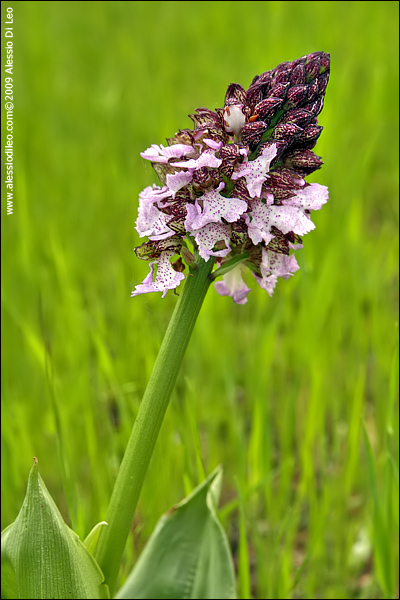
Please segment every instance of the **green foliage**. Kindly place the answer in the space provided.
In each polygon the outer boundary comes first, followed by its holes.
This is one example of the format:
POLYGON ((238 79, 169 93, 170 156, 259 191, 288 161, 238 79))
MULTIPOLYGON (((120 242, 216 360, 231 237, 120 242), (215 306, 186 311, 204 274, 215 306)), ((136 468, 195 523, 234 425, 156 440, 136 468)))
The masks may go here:
POLYGON ((216 516, 214 505, 218 502, 222 477, 221 469, 217 469, 187 498, 174 507, 159 521, 144 550, 123 587, 115 598, 158 598, 162 599, 197 598, 236 598, 234 569, 227 538, 216 516))
POLYGON ((78 598, 109 598, 108 589, 103 583, 104 577, 96 561, 77 536, 65 523, 38 472, 36 459, 30 472, 26 496, 22 507, 14 523, 3 532, 1 542, 2 562, 5 566, 5 577, 2 581, 2 598, 78 598))
MULTIPOLYGON (((254 75, 317 49, 332 53, 332 73, 320 122, 325 128, 315 150, 326 163, 311 179, 329 187, 331 201, 312 217, 318 228, 304 238, 304 249, 297 253, 301 270, 287 282, 280 281, 271 299, 248 278, 252 291, 246 306, 235 306, 209 289, 149 469, 126 552, 120 584, 131 570, 162 513, 192 490, 219 462, 225 466, 220 515, 237 559, 239 536, 246 534, 251 594, 256 598, 384 598, 393 587, 392 565, 398 564, 398 383, 395 358, 398 293, 398 2, 13 2, 15 21, 15 208, 12 216, 2 215, 2 525, 15 521, 23 498, 31 456, 39 456, 42 474, 65 520, 84 538, 94 523, 104 519, 118 466, 176 299, 175 295, 129 298, 130 290, 148 273, 148 265, 129 252, 140 242, 134 230, 138 192, 157 179, 138 153, 192 124, 186 115, 198 106, 221 107, 227 85, 234 80, 248 87, 254 75), (377 496, 386 521, 383 532, 390 569, 386 577, 377 561, 380 543, 361 421, 371 441, 377 496), (236 476, 241 490, 244 514, 239 521, 236 476)), ((247 595, 245 547, 241 544, 242 594, 247 595)))
MULTIPOLYGON (((161 519, 127 581, 116 597, 121 598, 236 598, 234 569, 228 541, 215 512, 221 490, 222 470, 218 467, 190 496, 175 506, 161 519)), ((3 531, 1 543, 2 573, 2 598, 109 598, 108 588, 104 583, 104 576, 92 554, 97 542, 100 530, 107 523, 100 523, 95 526, 82 544, 78 536, 67 526, 38 473, 36 458, 28 478, 28 487, 24 503, 15 522, 3 531)))
POLYGON ((94 526, 87 536, 83 542, 85 546, 94 557, 95 553, 102 528, 106 527, 108 526, 107 522, 103 521, 94 526))

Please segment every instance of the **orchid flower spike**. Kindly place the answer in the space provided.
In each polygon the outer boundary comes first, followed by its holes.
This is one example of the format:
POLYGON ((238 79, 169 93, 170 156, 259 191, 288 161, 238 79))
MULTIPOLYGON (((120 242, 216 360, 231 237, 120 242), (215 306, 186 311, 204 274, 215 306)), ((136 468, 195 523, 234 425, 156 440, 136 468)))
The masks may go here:
POLYGON ((149 292, 161 292, 163 297, 182 282, 186 265, 193 269, 193 253, 206 261, 215 256, 216 266, 212 278, 223 277, 214 284, 218 294, 231 296, 235 303, 245 304, 250 290, 242 278, 244 267, 250 269, 257 283, 272 296, 278 276, 287 279, 299 269, 294 252, 302 247, 302 237, 316 227, 311 220, 311 211, 320 209, 328 200, 327 186, 306 182, 305 177, 321 167, 323 161, 312 151, 322 131, 316 118, 322 109, 330 68, 330 55, 322 52, 315 52, 294 61, 283 63, 274 69, 255 77, 247 90, 235 82, 228 86, 224 106, 213 111, 200 107, 190 117, 194 123, 194 129, 183 129, 167 140, 168 146, 153 145, 140 155, 150 161, 160 180, 162 186, 147 187, 139 196, 139 206, 136 229, 140 237, 148 237, 148 241, 134 249, 138 257, 150 261, 150 271, 143 283, 136 286, 131 296, 149 292))

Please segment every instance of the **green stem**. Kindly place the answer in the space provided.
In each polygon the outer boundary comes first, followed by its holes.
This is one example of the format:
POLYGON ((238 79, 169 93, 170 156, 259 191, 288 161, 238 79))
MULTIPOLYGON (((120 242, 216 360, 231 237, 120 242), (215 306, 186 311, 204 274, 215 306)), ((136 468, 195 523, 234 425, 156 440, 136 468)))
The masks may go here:
POLYGON ((211 281, 210 275, 215 260, 211 258, 206 262, 199 257, 196 262, 197 267, 188 275, 165 335, 135 421, 113 490, 106 517, 108 525, 102 529, 96 552, 96 558, 104 574, 112 595, 140 492, 170 398, 188 343, 205 296, 211 281))

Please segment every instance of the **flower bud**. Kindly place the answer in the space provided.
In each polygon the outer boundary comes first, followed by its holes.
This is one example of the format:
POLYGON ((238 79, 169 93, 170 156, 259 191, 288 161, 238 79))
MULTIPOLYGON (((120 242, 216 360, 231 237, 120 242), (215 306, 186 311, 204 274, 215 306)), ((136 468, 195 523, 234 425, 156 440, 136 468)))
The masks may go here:
POLYGON ((207 127, 216 128, 221 128, 221 120, 218 114, 206 108, 199 108, 195 110, 197 114, 190 114, 189 116, 195 124, 195 128, 209 128, 207 127))
POLYGON ((225 103, 224 101, 225 106, 232 104, 240 104, 244 105, 246 102, 246 92, 243 87, 239 84, 235 83, 231 83, 228 87, 225 98, 225 103))
POLYGON ((257 147, 261 140, 263 133, 267 130, 268 126, 262 121, 255 121, 257 122, 248 123, 244 126, 241 132, 241 140, 243 144, 249 146, 251 152, 257 147))
POLYGON ((290 83, 293 85, 302 85, 306 83, 306 74, 304 64, 297 64, 293 69, 291 74, 290 83))
POLYGON ((287 92, 290 87, 290 83, 277 83, 276 85, 272 85, 268 93, 268 97, 271 97, 280 98, 284 100, 286 98, 287 92))
POLYGON ((302 133, 303 129, 295 124, 291 123, 279 123, 274 129, 272 136, 274 140, 281 140, 287 142, 291 142, 294 137, 298 136, 302 133))
POLYGON ((321 167, 323 163, 322 159, 316 155, 310 150, 305 149, 303 150, 297 150, 285 156, 283 162, 284 167, 295 170, 301 175, 306 175, 310 174, 321 167))
POLYGON ((292 108, 300 106, 304 102, 307 97, 307 85, 298 85, 296 86, 292 86, 287 93, 286 104, 285 104, 288 108, 292 108))
POLYGON ((253 113, 254 111, 254 107, 266 97, 270 86, 269 82, 263 83, 258 83, 258 82, 251 85, 247 91, 246 96, 246 103, 250 108, 253 113))
POLYGON ((259 84, 271 85, 272 77, 272 73, 274 72, 269 71, 265 71, 267 72, 264 72, 258 77, 257 82, 259 84))
POLYGON ((302 141, 306 144, 308 148, 312 148, 316 143, 324 127, 313 124, 309 124, 305 129, 302 137, 302 141))
POLYGON ((316 81, 317 81, 318 87, 318 94, 320 95, 324 95, 326 90, 327 85, 329 81, 329 73, 324 73, 319 76, 316 81))
POLYGON ((299 109, 295 108, 290 110, 286 113, 282 119, 281 123, 291 123, 303 128, 306 126, 315 118, 312 112, 308 111, 304 109, 299 109))
POLYGON ((322 110, 324 102, 324 97, 322 96, 318 97, 315 101, 305 105, 304 108, 309 111, 316 117, 322 110))
POLYGON ((305 104, 313 102, 318 98, 318 82, 319 81, 315 80, 309 84, 307 90, 307 97, 305 100, 305 104))
POLYGON ((174 137, 170 138, 167 138, 168 145, 171 146, 177 144, 183 144, 192 146, 195 140, 194 141, 193 131, 192 131, 188 129, 183 129, 185 130, 180 130, 176 133, 174 137))
POLYGON ((281 69, 277 68, 274 72, 273 83, 275 85, 279 83, 285 84, 286 83, 290 82, 291 75, 291 71, 290 68, 286 68, 282 65, 281 69))
POLYGON ((258 115, 259 119, 265 122, 269 123, 272 117, 279 109, 282 105, 284 101, 280 98, 270 97, 260 102, 255 106, 254 113, 258 115))
POLYGON ((313 80, 319 75, 320 69, 320 61, 319 57, 315 57, 307 60, 305 66, 306 77, 306 81, 309 82, 313 80))

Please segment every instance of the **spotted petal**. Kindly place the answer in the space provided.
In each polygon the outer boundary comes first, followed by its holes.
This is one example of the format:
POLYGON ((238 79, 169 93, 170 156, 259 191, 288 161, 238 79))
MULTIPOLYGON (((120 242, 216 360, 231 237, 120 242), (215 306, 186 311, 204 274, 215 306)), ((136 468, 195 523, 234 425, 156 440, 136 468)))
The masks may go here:
POLYGON ((249 224, 248 231, 249 237, 255 246, 263 241, 268 244, 274 236, 271 232, 271 225, 269 224, 270 210, 268 205, 258 200, 254 200, 251 205, 252 210, 251 213, 251 220, 249 224))
POLYGON ((240 164, 235 170, 231 177, 232 180, 236 180, 244 176, 246 180, 247 187, 250 195, 253 198, 261 196, 263 183, 267 178, 267 174, 269 171, 270 163, 276 155, 276 145, 273 144, 263 149, 262 154, 257 159, 240 164))
POLYGON ((208 260, 210 256, 223 257, 227 256, 231 250, 229 244, 231 231, 228 225, 217 223, 209 223, 200 229, 193 232, 198 248, 200 256, 206 261, 208 260), (221 249, 214 249, 217 244, 224 242, 225 248, 221 249))
POLYGON ((172 192, 173 197, 175 197, 175 193, 192 181, 192 172, 184 172, 180 171, 175 173, 166 175, 166 179, 167 185, 172 192))
POLYGON ((185 222, 186 231, 191 231, 199 229, 210 223, 222 223, 222 218, 231 223, 237 221, 246 211, 248 207, 246 202, 237 198, 226 198, 218 192, 225 186, 222 182, 217 189, 213 189, 206 191, 204 195, 197 199, 194 206, 189 204, 186 205, 187 211, 187 216, 185 222), (201 207, 200 201, 203 206, 201 207))
POLYGON ((132 297, 140 294, 152 292, 162 292, 162 298, 164 298, 168 290, 176 288, 185 277, 183 273, 175 271, 172 266, 170 260, 176 252, 173 251, 168 251, 166 252, 162 252, 158 260, 150 263, 150 272, 144 280, 142 284, 137 285, 131 295, 132 297), (158 265, 156 276, 153 282, 154 268, 155 263, 158 265))
POLYGON ((183 161, 171 163, 174 167, 184 168, 188 170, 193 171, 197 170, 203 167, 218 168, 222 164, 222 160, 216 157, 213 150, 206 150, 200 154, 200 156, 196 159, 191 159, 187 161, 183 161))
POLYGON ((183 144, 174 144, 171 146, 165 147, 162 145, 159 146, 154 144, 144 152, 140 153, 141 157, 152 162, 167 163, 170 158, 180 158, 185 156, 189 154, 193 154, 195 151, 193 147, 189 145, 183 144))
POLYGON ((158 210, 157 205, 164 199, 172 195, 172 192, 166 187, 160 188, 154 185, 153 187, 149 186, 144 189, 139 195, 139 200, 138 217, 136 221, 136 229, 140 237, 155 235, 159 235, 168 232, 167 222, 171 218, 158 210))
POLYGON ((315 228, 314 223, 310 220, 309 216, 305 214, 304 210, 295 206, 290 206, 276 205, 268 206, 255 198, 252 203, 251 221, 248 228, 249 236, 255 246, 263 240, 268 244, 274 236, 271 231, 274 226, 284 234, 292 232, 300 236, 303 236, 315 228))
POLYGON ((279 276, 287 279, 299 269, 299 266, 294 255, 289 256, 282 254, 278 254, 272 251, 267 250, 263 247, 262 252, 261 271, 262 277, 258 277, 254 275, 257 282, 271 297, 279 276))
POLYGON ((317 183, 312 183, 295 192, 296 195, 281 202, 286 205, 296 206, 305 210, 319 210, 328 200, 328 190, 327 186, 324 186, 317 183))

